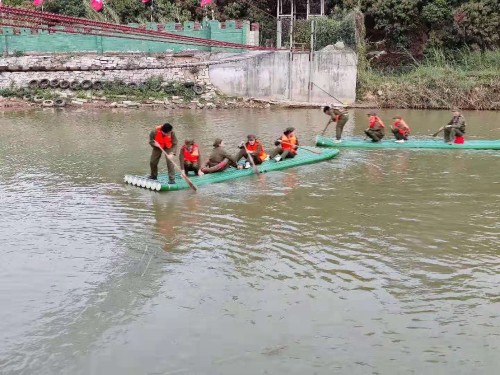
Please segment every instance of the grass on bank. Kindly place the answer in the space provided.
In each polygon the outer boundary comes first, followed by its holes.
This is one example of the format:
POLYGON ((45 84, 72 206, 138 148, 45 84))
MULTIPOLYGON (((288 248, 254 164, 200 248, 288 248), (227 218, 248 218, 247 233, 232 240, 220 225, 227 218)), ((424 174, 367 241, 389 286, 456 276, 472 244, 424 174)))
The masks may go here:
POLYGON ((360 86, 359 91, 361 99, 375 101, 382 107, 413 108, 426 108, 433 109, 458 107, 465 109, 500 109, 500 51, 475 52, 467 51, 454 51, 447 53, 437 50, 432 50, 422 62, 416 62, 412 65, 384 71, 371 68, 358 72, 360 86))

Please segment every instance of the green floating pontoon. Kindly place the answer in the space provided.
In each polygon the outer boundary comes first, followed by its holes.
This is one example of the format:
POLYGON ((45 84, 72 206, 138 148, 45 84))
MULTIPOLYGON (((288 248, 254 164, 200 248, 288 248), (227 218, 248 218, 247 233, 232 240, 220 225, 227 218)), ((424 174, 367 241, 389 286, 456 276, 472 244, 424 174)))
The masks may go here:
POLYGON ((372 142, 371 140, 367 140, 352 138, 342 139, 342 143, 335 143, 333 138, 316 135, 316 145, 322 147, 328 147, 361 148, 373 148, 377 149, 381 148, 400 149, 416 148, 435 149, 469 149, 492 150, 496 150, 500 149, 500 140, 467 140, 462 144, 449 144, 440 139, 415 139, 411 138, 407 141, 403 143, 396 143, 393 139, 389 140, 383 140, 379 142, 372 142))
MULTIPOLYGON (((315 163, 331 159, 338 155, 339 150, 333 149, 324 149, 310 148, 316 151, 320 152, 320 154, 313 153, 302 149, 298 151, 296 157, 291 159, 286 159, 279 162, 272 160, 266 161, 257 167, 260 173, 277 171, 302 165, 315 163)), ((167 184, 168 176, 165 174, 160 174, 157 180, 152 180, 142 176, 125 175, 124 181, 129 184, 140 187, 157 191, 171 191, 189 189, 190 187, 181 176, 177 172, 175 184, 167 184)), ((199 186, 207 184, 217 183, 235 179, 242 177, 254 175, 253 168, 239 170, 235 168, 231 167, 222 172, 207 174, 201 177, 192 175, 190 173, 189 177, 195 186, 199 186)))

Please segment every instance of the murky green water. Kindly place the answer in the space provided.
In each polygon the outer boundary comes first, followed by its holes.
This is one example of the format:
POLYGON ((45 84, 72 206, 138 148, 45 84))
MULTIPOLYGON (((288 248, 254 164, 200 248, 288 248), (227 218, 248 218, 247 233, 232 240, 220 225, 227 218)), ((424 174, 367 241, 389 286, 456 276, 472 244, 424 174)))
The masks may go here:
MULTIPOLYGON (((328 119, 318 110, 286 111, 238 110, 230 111, 30 112, 0 114, 0 289, 0 373, 5 374, 357 374, 496 374, 500 363, 500 157, 499 151, 401 150, 343 150, 340 157, 332 161, 201 188, 196 195, 191 192, 155 193, 122 184, 123 174, 147 174, 150 149, 146 139, 153 126, 169 118, 180 137, 193 136, 207 151, 215 136, 222 136, 231 150, 249 132, 256 133, 268 144, 287 126, 294 125, 303 144, 311 144, 328 119)), ((470 137, 500 139, 500 113, 491 112, 466 113, 470 137)), ((447 111, 401 111, 416 134, 429 134, 449 118, 447 111)), ((360 134, 366 123, 366 111, 355 111, 345 133, 360 134)), ((388 121, 396 111, 382 111, 382 118, 388 121)))

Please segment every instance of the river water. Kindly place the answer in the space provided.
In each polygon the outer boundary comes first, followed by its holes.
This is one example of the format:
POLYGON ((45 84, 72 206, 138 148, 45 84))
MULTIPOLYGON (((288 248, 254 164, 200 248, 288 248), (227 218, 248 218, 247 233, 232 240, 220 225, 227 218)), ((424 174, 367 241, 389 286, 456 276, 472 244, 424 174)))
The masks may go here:
MULTIPOLYGON (((240 110, 224 111, 52 111, 11 112, 0 114, 0 289, 0 374, 357 374, 496 374, 500 365, 500 157, 499 151, 429 150, 345 150, 331 161, 200 188, 198 194, 188 191, 157 193, 123 184, 124 174, 147 174, 150 149, 146 137, 155 124, 170 120, 180 140, 193 136, 207 153, 214 138, 222 135, 230 152, 251 131, 269 145, 286 126, 296 126, 301 144, 313 144, 314 135, 322 131, 327 119, 319 110, 240 110)), ((500 139, 500 116, 498 112, 466 112, 469 138, 500 139)), ((448 111, 401 111, 417 136, 431 133, 449 119, 448 111)), ((346 134, 360 134, 366 125, 366 110, 352 111, 346 134)), ((380 115, 387 122, 397 112, 381 110, 380 115)))

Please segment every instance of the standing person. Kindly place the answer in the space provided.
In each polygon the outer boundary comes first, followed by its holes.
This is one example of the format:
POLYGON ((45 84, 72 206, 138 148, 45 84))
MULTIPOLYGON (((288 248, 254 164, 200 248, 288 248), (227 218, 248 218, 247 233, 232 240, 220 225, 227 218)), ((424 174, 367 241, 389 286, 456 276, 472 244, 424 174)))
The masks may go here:
POLYGON ((365 130, 365 134, 370 138, 372 139, 372 142, 379 142, 385 135, 385 127, 382 121, 377 115, 375 112, 373 112, 368 114, 369 118, 369 126, 370 127, 365 130))
POLYGON ((254 163, 257 165, 261 163, 268 158, 267 154, 266 154, 260 141, 253 135, 251 134, 247 136, 248 141, 246 143, 242 142, 239 146, 240 150, 236 157, 237 163, 240 159, 245 158, 245 168, 247 169, 251 167, 251 164, 247 153, 247 149, 253 159, 254 163))
POLYGON ((162 148, 167 154, 166 159, 169 179, 168 184, 175 184, 175 168, 173 163, 171 160, 176 153, 177 149, 177 139, 172 126, 170 123, 165 123, 156 127, 156 129, 151 132, 149 136, 149 144, 153 147, 150 162, 151 175, 148 178, 156 180, 158 175, 158 164, 162 155, 162 148))
POLYGON ((194 140, 190 139, 185 140, 185 144, 182 146, 180 151, 179 156, 180 165, 186 175, 187 175, 189 171, 192 171, 196 174, 194 175, 203 176, 204 173, 200 170, 201 162, 201 157, 198 145, 194 143, 194 140))
POLYGON ((463 137, 465 133, 466 121, 464 117, 457 108, 452 112, 453 116, 449 123, 444 127, 444 141, 450 144, 454 143, 463 143, 463 137))
POLYGON ((269 157, 272 158, 277 162, 283 159, 288 158, 294 158, 297 153, 297 147, 299 146, 299 142, 295 134, 295 128, 291 127, 287 127, 279 139, 275 142, 275 146, 277 146, 273 151, 269 157))
POLYGON ((392 129, 391 129, 396 139, 395 143, 396 142, 399 143, 403 143, 408 140, 408 137, 410 133, 410 128, 401 116, 397 116, 393 118, 395 121, 393 125, 392 129))
POLYGON ((235 158, 230 155, 225 151, 224 146, 223 140, 219 138, 216 138, 213 144, 213 149, 207 161, 203 167, 202 170, 203 173, 213 173, 222 171, 226 169, 231 166, 238 167, 235 158))
POLYGON ((328 122, 327 126, 332 122, 336 122, 336 139, 333 143, 340 143, 342 135, 343 129, 345 125, 349 119, 348 111, 344 108, 324 106, 323 112, 330 117, 330 121, 328 122))

